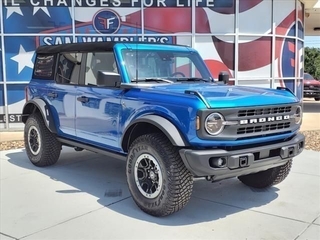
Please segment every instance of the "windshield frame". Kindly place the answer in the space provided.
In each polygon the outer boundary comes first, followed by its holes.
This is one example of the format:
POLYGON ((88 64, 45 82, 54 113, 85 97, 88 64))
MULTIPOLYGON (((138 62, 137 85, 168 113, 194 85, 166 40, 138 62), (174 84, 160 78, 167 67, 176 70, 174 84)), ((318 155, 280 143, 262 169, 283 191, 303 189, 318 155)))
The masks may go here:
MULTIPOLYGON (((153 54, 151 53, 162 54, 170 54, 174 56, 174 58, 180 57, 180 53, 182 58, 183 57, 190 60, 188 64, 192 64, 197 70, 201 76, 200 78, 206 79, 212 81, 214 80, 210 72, 205 63, 197 51, 189 51, 191 50, 186 51, 186 48, 178 49, 173 50, 168 48, 168 49, 164 47, 163 49, 154 49, 150 48, 146 49, 132 49, 124 48, 119 51, 122 59, 122 63, 123 69, 126 73, 127 78, 126 83, 135 83, 138 81, 132 81, 138 77, 139 82, 143 81, 144 77, 139 76, 139 71, 136 77, 136 66, 134 66, 134 75, 128 68, 128 62, 125 55, 128 53, 134 54, 143 52, 153 54)), ((157 79, 161 78, 171 80, 174 82, 179 82, 174 79, 180 79, 179 83, 181 83, 181 76, 148 76, 144 79, 153 79, 151 78, 157 79)), ((160 82, 155 80, 155 84, 160 82)), ((192 78, 188 76, 186 79, 192 78)), ((138 65, 139 67, 139 62, 138 65)))

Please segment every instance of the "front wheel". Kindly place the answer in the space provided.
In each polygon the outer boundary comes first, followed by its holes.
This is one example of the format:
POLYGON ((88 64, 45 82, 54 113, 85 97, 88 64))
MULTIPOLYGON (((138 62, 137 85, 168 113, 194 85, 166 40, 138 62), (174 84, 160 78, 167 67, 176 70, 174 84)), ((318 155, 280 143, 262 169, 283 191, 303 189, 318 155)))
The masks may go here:
POLYGON ((289 160, 286 164, 281 166, 269 169, 265 171, 263 171, 256 173, 243 176, 239 176, 238 179, 243 183, 248 186, 256 188, 266 188, 277 184, 283 181, 288 175, 290 171, 292 164, 292 160, 289 160))
POLYGON ((167 138, 162 134, 158 133, 142 135, 134 141, 131 146, 128 155, 126 172, 129 189, 134 200, 140 209, 149 214, 155 216, 166 216, 182 209, 188 202, 191 196, 193 185, 193 178, 191 173, 187 170, 182 161, 177 148, 173 146, 167 138))
POLYGON ((314 101, 320 101, 320 97, 313 98, 316 100, 314 101))

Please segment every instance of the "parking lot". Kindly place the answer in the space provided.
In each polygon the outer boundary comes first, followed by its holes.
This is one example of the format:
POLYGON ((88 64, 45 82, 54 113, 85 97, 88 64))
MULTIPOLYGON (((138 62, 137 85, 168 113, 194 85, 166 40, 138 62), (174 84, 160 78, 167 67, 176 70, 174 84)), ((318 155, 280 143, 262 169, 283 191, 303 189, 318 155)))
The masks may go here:
MULTIPOLYGON (((284 182, 267 190, 259 190, 247 187, 235 178, 215 183, 199 180, 195 182, 192 198, 186 208, 176 214, 163 218, 156 218, 145 214, 137 207, 131 197, 127 187, 125 173, 125 162, 109 159, 104 156, 86 151, 77 152, 69 148, 64 148, 57 164, 46 168, 37 168, 30 163, 23 149, 0 151, 0 174, 1 178, 0 187, 0 239, 147 239, 300 239, 320 239, 320 152, 306 150, 294 160, 292 171, 284 182)), ((319 104, 312 102, 305 111, 308 120, 304 121, 305 128, 309 126, 317 127, 319 114, 317 111, 319 104)))

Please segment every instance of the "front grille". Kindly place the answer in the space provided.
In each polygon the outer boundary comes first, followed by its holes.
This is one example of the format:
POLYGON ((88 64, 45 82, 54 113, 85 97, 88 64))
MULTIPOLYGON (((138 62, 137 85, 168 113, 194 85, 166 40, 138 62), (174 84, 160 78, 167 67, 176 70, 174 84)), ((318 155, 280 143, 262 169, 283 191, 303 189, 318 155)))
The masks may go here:
POLYGON ((263 108, 255 109, 239 110, 238 113, 238 117, 256 116, 267 115, 271 114, 275 114, 290 113, 292 107, 290 106, 283 106, 285 107, 281 107, 263 108))
POLYGON ((320 86, 316 85, 305 85, 304 88, 304 90, 320 90, 320 86))
POLYGON ((262 132, 278 130, 282 130, 285 129, 290 128, 290 122, 283 122, 279 123, 266 125, 259 125, 255 126, 243 127, 237 129, 237 133, 238 135, 245 134, 255 133, 262 132))

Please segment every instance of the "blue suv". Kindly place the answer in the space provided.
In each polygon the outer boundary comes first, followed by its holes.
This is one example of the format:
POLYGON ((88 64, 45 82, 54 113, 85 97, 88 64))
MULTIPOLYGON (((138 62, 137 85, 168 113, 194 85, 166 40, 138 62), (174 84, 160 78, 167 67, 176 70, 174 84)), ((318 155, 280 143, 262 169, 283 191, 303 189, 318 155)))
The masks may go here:
POLYGON ((305 138, 299 131, 302 119, 302 111, 301 102, 286 88, 270 89, 227 85, 228 76, 222 73, 219 77, 219 81, 214 81, 204 62, 196 50, 186 46, 138 43, 97 42, 99 43, 76 43, 51 46, 40 46, 37 50, 32 79, 26 89, 26 103, 23 109, 23 121, 25 125, 24 137, 26 152, 31 162, 35 165, 41 167, 55 164, 59 158, 62 146, 74 147, 76 151, 88 150, 126 161, 126 172, 128 187, 136 204, 145 212, 155 216, 163 216, 171 214, 183 208, 191 197, 194 178, 205 178, 210 182, 235 177, 250 187, 263 188, 269 187, 284 180, 290 171, 293 157, 301 153, 304 147, 305 138))

